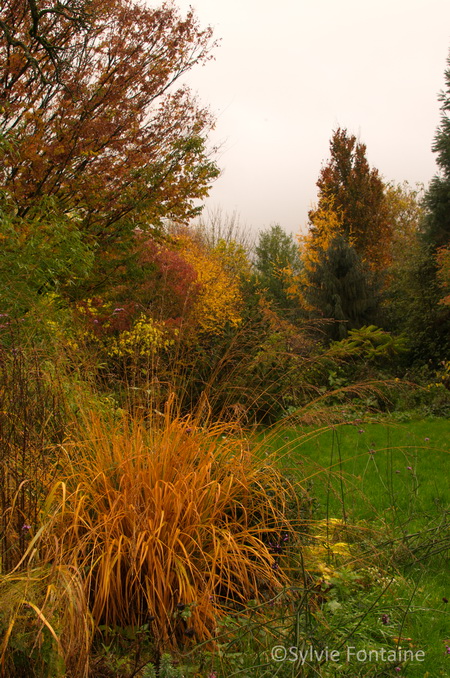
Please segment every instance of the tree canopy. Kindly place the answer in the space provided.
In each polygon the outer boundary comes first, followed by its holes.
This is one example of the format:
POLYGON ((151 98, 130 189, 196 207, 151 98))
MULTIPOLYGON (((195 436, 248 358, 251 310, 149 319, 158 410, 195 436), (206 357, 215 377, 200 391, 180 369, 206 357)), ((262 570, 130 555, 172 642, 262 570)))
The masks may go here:
POLYGON ((309 212, 310 226, 308 234, 301 238, 303 271, 299 277, 299 294, 304 307, 310 314, 334 320, 337 324, 330 325, 328 333, 332 338, 345 337, 348 329, 357 328, 374 321, 380 300, 381 281, 380 271, 386 269, 391 257, 392 224, 385 193, 385 186, 376 169, 371 169, 366 158, 366 147, 344 129, 339 128, 333 134, 330 143, 330 159, 321 170, 317 183, 319 190, 319 199, 316 208, 309 212))
POLYGON ((125 0, 72 0, 60 4, 53 1, 10 0, 1 7, 0 15, 0 93, 0 148, 1 152, 0 187, 22 217, 42 196, 55 196, 65 213, 76 209, 83 216, 83 229, 105 245, 117 239, 121 230, 139 223, 158 224, 164 216, 184 220, 196 213, 195 200, 203 197, 218 171, 205 145, 205 137, 213 123, 207 108, 200 107, 186 87, 172 87, 182 74, 208 58, 211 45, 211 29, 200 29, 192 10, 183 19, 171 2, 154 8, 125 0))
POLYGON ((349 135, 347 130, 339 128, 333 132, 330 144, 330 160, 321 170, 317 183, 319 190, 319 198, 317 208, 309 213, 312 235, 321 229, 316 221, 322 209, 328 209, 330 205, 342 215, 342 233, 351 240, 357 251, 373 270, 383 269, 387 264, 391 236, 392 232, 386 208, 384 191, 385 187, 377 169, 370 168, 366 156, 366 145, 357 141, 355 135, 349 135))

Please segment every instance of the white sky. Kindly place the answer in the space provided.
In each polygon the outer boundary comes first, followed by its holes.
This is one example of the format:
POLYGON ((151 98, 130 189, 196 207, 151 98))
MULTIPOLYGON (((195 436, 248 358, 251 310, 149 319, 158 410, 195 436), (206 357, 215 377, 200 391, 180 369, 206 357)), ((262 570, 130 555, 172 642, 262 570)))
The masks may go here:
POLYGON ((450 45, 450 0, 269 0, 174 0, 183 13, 192 5, 202 26, 211 25, 220 44, 211 62, 190 72, 186 79, 204 105, 208 104, 217 118, 216 128, 210 139, 213 144, 223 144, 217 161, 223 173, 214 185, 206 204, 209 210, 219 207, 226 213, 238 212, 241 223, 257 230, 278 222, 285 230, 295 233, 306 227, 308 210, 316 198, 316 182, 322 164, 329 156, 329 142, 333 128, 345 127, 367 145, 367 160, 388 180, 428 183, 436 170, 431 145, 440 117, 437 95, 444 86, 444 72, 450 45))

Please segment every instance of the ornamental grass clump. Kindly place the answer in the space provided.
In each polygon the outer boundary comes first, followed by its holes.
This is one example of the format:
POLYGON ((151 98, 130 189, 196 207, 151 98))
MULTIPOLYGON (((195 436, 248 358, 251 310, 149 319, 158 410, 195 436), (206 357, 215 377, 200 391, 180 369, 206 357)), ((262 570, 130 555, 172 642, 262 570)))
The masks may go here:
POLYGON ((280 588, 287 579, 279 557, 273 555, 269 542, 291 531, 286 516, 288 490, 281 476, 267 460, 259 461, 243 440, 222 424, 200 429, 192 422, 165 415, 159 424, 130 419, 108 424, 94 417, 85 425, 84 440, 66 448, 71 467, 70 478, 56 487, 46 507, 52 524, 46 544, 47 558, 58 558, 82 572, 95 624, 110 627, 149 624, 157 644, 167 647, 186 642, 188 638, 204 640, 213 636, 218 621, 225 610, 280 588))

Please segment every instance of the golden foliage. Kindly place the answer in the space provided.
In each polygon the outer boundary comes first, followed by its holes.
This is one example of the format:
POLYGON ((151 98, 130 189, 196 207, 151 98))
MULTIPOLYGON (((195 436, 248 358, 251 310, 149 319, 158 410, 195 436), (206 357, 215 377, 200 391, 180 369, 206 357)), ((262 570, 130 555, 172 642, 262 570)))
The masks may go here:
MULTIPOLYGON (((342 210, 337 207, 335 199, 332 196, 322 197, 321 203, 313 213, 312 227, 306 236, 300 236, 299 239, 303 254, 303 263, 305 268, 309 270, 313 269, 320 259, 320 251, 325 251, 330 245, 333 239, 344 234, 344 223, 342 210)), ((352 237, 348 240, 352 244, 352 237)))
POLYGON ((178 237, 178 241, 181 246, 184 259, 193 267, 197 274, 197 281, 201 287, 195 306, 193 315, 201 330, 208 333, 220 334, 228 324, 235 328, 240 324, 242 319, 240 309, 243 303, 238 281, 236 276, 232 275, 229 269, 229 263, 232 253, 228 253, 221 249, 209 249, 197 240, 192 239, 188 235, 184 234, 178 237))
POLYGON ((86 423, 85 440, 69 450, 73 473, 67 483, 61 483, 48 502, 49 515, 53 515, 47 549, 48 558, 55 552, 84 576, 91 609, 96 623, 125 626, 146 623, 149 618, 156 640, 167 647, 186 640, 186 623, 179 610, 190 609, 189 628, 198 640, 211 637, 219 619, 229 605, 256 597, 260 589, 276 590, 287 580, 266 541, 292 531, 285 516, 288 489, 269 460, 259 461, 228 426, 216 425, 204 430, 194 421, 174 420, 167 411, 160 424, 149 427, 144 421, 130 420, 108 425, 95 418, 86 423))
MULTIPOLYGON (((308 311, 316 310, 307 301, 302 291, 308 284, 309 273, 313 272, 321 259, 321 253, 327 250, 334 238, 344 234, 343 212, 336 206, 336 202, 332 195, 323 196, 320 204, 315 211, 311 213, 312 226, 306 235, 299 234, 298 238, 303 267, 298 275, 292 277, 292 283, 287 290, 291 297, 297 299, 303 308, 308 311)), ((353 244, 351 237, 348 241, 353 244)))
POLYGON ((213 253, 219 257, 226 271, 236 280, 248 280, 251 275, 251 266, 244 246, 232 240, 228 241, 221 239, 213 249, 213 253))

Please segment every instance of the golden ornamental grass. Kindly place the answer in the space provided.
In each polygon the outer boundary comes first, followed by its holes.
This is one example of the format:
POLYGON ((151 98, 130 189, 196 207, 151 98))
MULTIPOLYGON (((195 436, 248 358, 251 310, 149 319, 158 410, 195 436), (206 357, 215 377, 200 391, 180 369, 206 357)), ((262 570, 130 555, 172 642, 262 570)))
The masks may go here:
POLYGON ((97 624, 126 626, 150 623, 157 642, 166 645, 175 645, 189 637, 201 640, 212 637, 218 620, 227 608, 276 589, 286 583, 286 578, 271 552, 269 541, 290 530, 285 514, 288 491, 278 472, 266 461, 259 461, 240 438, 231 433, 229 427, 218 425, 203 429, 190 422, 167 416, 159 427, 133 419, 111 425, 93 417, 86 425, 84 442, 74 444, 67 450, 71 468, 70 479, 59 485, 46 508, 52 515, 51 537, 47 542, 48 557, 59 558, 83 574, 93 616, 97 624), (192 612, 189 619, 180 610, 192 612))

